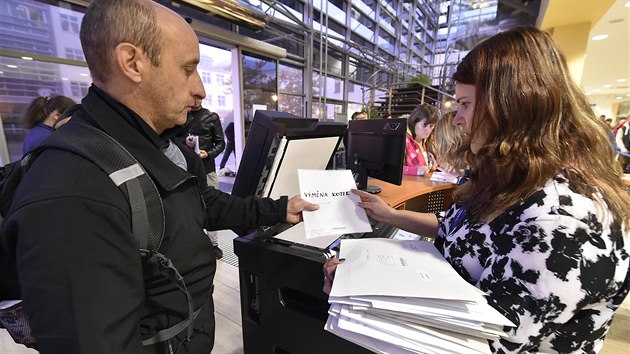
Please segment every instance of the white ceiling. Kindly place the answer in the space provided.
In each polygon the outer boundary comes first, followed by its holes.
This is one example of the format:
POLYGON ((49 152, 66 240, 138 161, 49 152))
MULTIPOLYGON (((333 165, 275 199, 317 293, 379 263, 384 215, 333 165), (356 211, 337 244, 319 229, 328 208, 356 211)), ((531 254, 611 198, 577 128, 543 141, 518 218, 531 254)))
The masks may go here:
POLYGON ((630 7, 625 7, 626 2, 630 4, 630 0, 541 0, 541 12, 537 23, 543 30, 547 30, 558 27, 590 23, 590 31, 584 61, 584 66, 580 83, 585 92, 591 96, 591 101, 606 101, 608 106, 611 102, 630 100, 630 7), (593 36, 603 34, 609 35, 607 39, 599 41, 592 41, 593 36))
MULTIPOLYGON (((625 2, 630 4, 630 0, 617 0, 593 26, 590 33, 591 38, 596 35, 607 34, 609 38, 599 41, 588 40, 581 85, 587 94, 598 95, 613 95, 617 97, 622 97, 621 100, 630 100, 630 7, 624 7, 625 2)), ((574 2, 574 6, 579 6, 580 2, 574 2)))

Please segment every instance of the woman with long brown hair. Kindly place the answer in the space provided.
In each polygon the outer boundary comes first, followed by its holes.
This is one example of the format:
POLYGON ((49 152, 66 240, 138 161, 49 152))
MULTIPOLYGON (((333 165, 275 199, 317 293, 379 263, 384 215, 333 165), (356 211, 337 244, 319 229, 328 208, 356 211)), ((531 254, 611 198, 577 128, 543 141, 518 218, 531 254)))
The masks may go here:
MULTIPOLYGON (((489 342, 494 352, 599 352, 615 312, 630 289, 630 198, 622 182, 622 172, 614 160, 614 153, 607 137, 608 129, 594 114, 585 96, 570 77, 565 58, 549 34, 533 28, 519 28, 498 34, 482 42, 463 59, 454 75, 458 112, 454 120, 466 136, 462 149, 470 168, 470 179, 454 192, 454 204, 441 216, 391 209, 379 197, 356 191, 364 200, 360 204, 372 218, 421 235, 436 237, 435 245, 459 274, 486 294, 489 303, 515 323, 517 327, 507 329, 508 337, 489 342)), ((338 260, 332 259, 324 266, 328 290, 338 260)))

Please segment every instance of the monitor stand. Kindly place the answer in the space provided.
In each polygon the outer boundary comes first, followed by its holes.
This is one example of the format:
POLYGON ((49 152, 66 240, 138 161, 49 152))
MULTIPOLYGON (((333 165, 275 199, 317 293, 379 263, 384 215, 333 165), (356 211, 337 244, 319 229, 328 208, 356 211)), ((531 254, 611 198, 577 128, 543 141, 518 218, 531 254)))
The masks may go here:
POLYGON ((357 185, 357 189, 373 194, 381 193, 381 188, 377 186, 369 185, 367 183, 368 178, 367 174, 367 170, 359 165, 355 165, 355 171, 353 171, 353 175, 355 179, 357 185))

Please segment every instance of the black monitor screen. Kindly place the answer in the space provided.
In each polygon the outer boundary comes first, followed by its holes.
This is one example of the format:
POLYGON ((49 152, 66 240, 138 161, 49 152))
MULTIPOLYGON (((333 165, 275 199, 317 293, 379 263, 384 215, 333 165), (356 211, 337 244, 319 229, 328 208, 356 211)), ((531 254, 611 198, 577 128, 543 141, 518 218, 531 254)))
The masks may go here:
POLYGON ((406 136, 406 119, 370 119, 366 120, 350 120, 348 128, 346 142, 346 166, 354 172, 359 188, 375 193, 379 191, 367 189, 367 177, 375 178, 390 183, 398 185, 402 183, 406 136))

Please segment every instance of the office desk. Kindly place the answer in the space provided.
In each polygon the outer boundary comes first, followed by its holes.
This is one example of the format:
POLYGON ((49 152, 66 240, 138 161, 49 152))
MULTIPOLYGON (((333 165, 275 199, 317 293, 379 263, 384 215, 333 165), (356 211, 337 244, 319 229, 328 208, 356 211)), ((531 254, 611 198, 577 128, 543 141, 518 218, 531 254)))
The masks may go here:
POLYGON ((404 175, 402 184, 399 186, 374 179, 369 179, 368 185, 373 185, 381 188, 381 192, 376 194, 394 208, 422 212, 434 212, 444 210, 452 203, 451 195, 455 185, 450 183, 440 182, 435 182, 430 180, 430 175, 420 176, 404 175))
MULTIPOLYGON (((268 231, 260 230, 243 237, 237 237, 234 241, 234 250, 239 259, 239 274, 244 354, 274 353, 281 354, 319 354, 323 353, 368 354, 372 352, 323 330, 328 314, 328 296, 322 292, 323 280, 322 264, 327 260, 323 250, 292 245, 272 238, 268 231)), ((406 176, 401 187, 373 180, 369 184, 378 185, 383 189, 380 195, 392 206, 414 210, 435 211, 443 210, 445 203, 444 196, 453 186, 447 183, 431 182, 428 177, 406 176), (420 205, 424 201, 430 201, 435 195, 442 196, 432 205, 420 205)))

